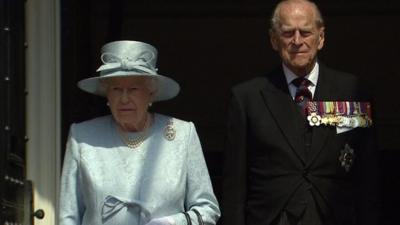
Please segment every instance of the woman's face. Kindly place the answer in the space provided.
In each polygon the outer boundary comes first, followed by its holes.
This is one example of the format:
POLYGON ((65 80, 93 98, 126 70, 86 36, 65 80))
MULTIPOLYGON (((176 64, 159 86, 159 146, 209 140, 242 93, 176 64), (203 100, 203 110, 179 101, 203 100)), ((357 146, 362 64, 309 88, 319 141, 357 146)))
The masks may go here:
POLYGON ((117 77, 115 78, 108 78, 102 82, 105 86, 107 98, 112 115, 121 128, 126 131, 137 131, 142 130, 147 116, 147 112, 149 104, 152 100, 153 93, 151 92, 148 78, 142 77, 117 77))

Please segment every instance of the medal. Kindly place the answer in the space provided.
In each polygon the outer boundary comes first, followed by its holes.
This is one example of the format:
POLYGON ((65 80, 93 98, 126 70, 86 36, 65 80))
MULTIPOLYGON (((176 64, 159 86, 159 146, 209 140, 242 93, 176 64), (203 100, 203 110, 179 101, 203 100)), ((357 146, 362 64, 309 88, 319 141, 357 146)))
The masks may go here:
POLYGON ((328 117, 324 116, 321 118, 321 124, 326 125, 328 125, 329 121, 328 122, 328 117))
POLYGON ((309 104, 307 106, 308 112, 313 113, 313 112, 317 112, 318 108, 317 103, 315 102, 309 102, 309 104))
POLYGON ((328 124, 334 126, 336 126, 338 122, 338 118, 335 116, 332 115, 328 117, 328 124))
POLYGON ((362 116, 358 116, 357 118, 359 123, 359 126, 362 127, 367 127, 367 122, 362 116))
POLYGON ((368 127, 372 126, 371 111, 371 106, 369 102, 360 102, 338 101, 311 101, 307 103, 307 119, 309 122, 310 126, 318 126, 321 124, 328 126, 332 126, 352 128, 361 127, 368 127))
POLYGON ((356 120, 354 118, 350 117, 348 118, 349 122, 349 127, 351 127, 355 128, 356 126, 356 120))
POLYGON ((348 124, 346 124, 347 122, 345 117, 341 116, 339 117, 338 118, 338 122, 337 126, 340 127, 344 127, 348 124))
POLYGON ((307 117, 310 126, 318 126, 320 125, 321 117, 322 116, 320 116, 314 112, 312 113, 308 116, 307 117))

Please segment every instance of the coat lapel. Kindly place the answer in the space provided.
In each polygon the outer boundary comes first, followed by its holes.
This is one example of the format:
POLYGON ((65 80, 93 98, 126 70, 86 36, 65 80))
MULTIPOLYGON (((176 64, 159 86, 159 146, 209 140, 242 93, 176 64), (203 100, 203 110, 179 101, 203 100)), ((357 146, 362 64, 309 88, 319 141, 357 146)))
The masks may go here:
POLYGON ((302 140, 301 129, 299 125, 304 120, 301 114, 298 110, 296 105, 290 95, 285 77, 283 73, 282 68, 273 73, 268 77, 271 85, 261 91, 261 94, 264 100, 267 107, 270 111, 288 142, 291 146, 296 155, 300 158, 304 165, 306 161, 304 144, 304 140, 302 140))
MULTIPOLYGON (((320 64, 320 68, 319 72, 318 81, 314 95, 313 101, 330 101, 332 97, 332 82, 330 81, 334 75, 329 73, 324 66, 320 64)), ((310 165, 313 161, 320 153, 324 146, 330 133, 331 127, 320 125, 322 126, 313 127, 312 143, 309 155, 309 159, 307 165, 310 165)))

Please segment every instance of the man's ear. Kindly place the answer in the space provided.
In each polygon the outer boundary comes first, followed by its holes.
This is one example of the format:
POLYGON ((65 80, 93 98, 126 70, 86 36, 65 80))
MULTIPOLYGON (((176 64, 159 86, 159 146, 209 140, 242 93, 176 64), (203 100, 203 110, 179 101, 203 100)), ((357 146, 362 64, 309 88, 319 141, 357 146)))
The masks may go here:
POLYGON ((321 27, 323 28, 320 28, 319 39, 318 50, 321 50, 323 48, 325 39, 325 27, 321 27))

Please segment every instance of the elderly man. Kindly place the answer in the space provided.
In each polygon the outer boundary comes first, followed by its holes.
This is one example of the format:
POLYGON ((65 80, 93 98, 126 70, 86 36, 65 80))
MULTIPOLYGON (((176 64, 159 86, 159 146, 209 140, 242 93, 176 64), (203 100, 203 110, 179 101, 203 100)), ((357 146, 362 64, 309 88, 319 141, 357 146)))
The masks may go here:
POLYGON ((368 225, 379 224, 379 173, 372 128, 371 108, 367 94, 362 91, 363 86, 354 75, 333 70, 320 63, 317 59, 317 52, 323 48, 325 39, 325 29, 324 22, 316 5, 308 0, 285 0, 276 5, 271 21, 270 38, 273 49, 278 52, 282 60, 282 65, 267 75, 258 77, 232 88, 232 98, 229 109, 227 141, 224 170, 223 201, 222 200, 223 220, 226 225, 368 225))

